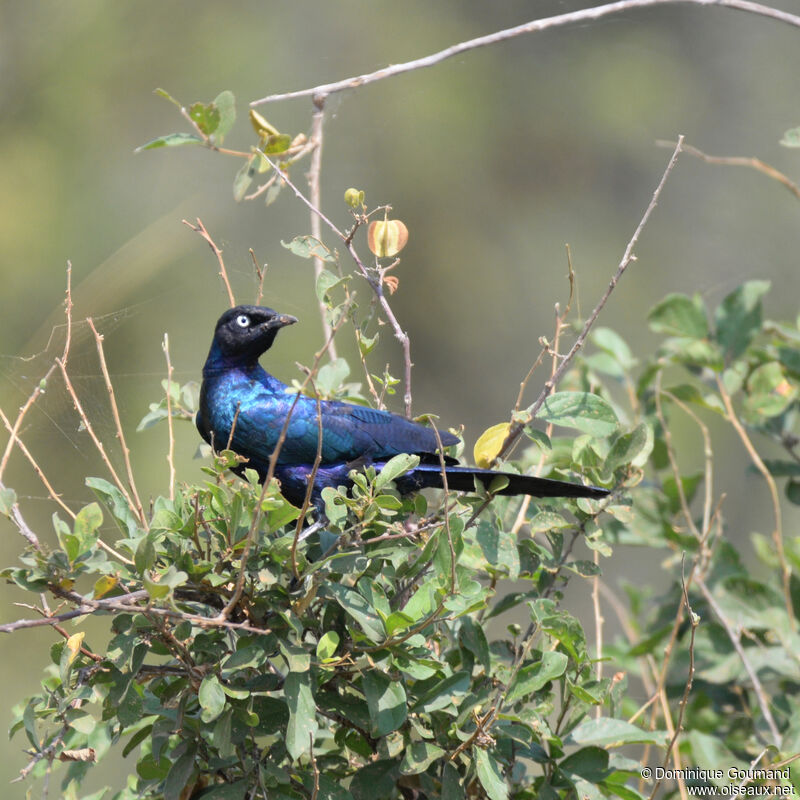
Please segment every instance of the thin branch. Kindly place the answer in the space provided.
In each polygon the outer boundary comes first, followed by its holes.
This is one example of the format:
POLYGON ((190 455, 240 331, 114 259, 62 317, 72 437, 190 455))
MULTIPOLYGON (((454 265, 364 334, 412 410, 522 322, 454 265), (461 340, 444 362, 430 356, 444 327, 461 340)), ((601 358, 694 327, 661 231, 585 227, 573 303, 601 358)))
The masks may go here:
POLYGON ((773 744, 780 749, 781 737, 769 707, 768 700, 762 685, 741 644, 741 636, 733 628, 702 578, 698 574, 695 578, 696 584, 705 598, 712 611, 726 632, 749 677, 761 711, 773 738, 773 744))
MULTIPOLYGON (((604 619, 600 602, 600 577, 601 571, 599 565, 599 551, 595 549, 593 552, 593 562, 597 568, 597 572, 592 581, 592 590, 591 594, 595 625, 595 643, 597 664, 596 668, 597 680, 602 680, 603 676, 603 629, 604 619)), ((601 706, 598 705, 596 709, 596 718, 600 719, 602 712, 601 706)))
MULTIPOLYGON (((42 548, 36 535, 26 522, 16 501, 11 504, 9 512, 9 516, 11 520, 15 525, 22 536, 37 550, 41 551, 42 548)), ((8 491, 7 487, 0 480, 0 491, 8 491)))
POLYGON ((735 412, 731 398, 721 378, 717 374, 716 379, 718 391, 723 402, 728 420, 734 428, 756 468, 761 474, 767 484, 772 503, 775 523, 772 537, 781 566, 784 597, 785 604, 788 616, 793 625, 796 626, 790 581, 791 577, 791 569, 786 558, 783 545, 782 515, 779 495, 775 481, 769 470, 764 463, 735 412))
POLYGON ((235 307, 236 303, 227 272, 222 255, 222 251, 218 248, 200 219, 197 217, 197 226, 184 219, 182 222, 192 230, 200 235, 209 245, 218 261, 219 269, 219 274, 225 286, 231 307, 235 307))
MULTIPOLYGON (((636 258, 633 251, 643 230, 656 206, 661 193, 681 151, 684 137, 680 136, 676 147, 653 195, 633 235, 627 245, 622 259, 605 292, 591 313, 577 339, 555 372, 546 383, 536 401, 524 412, 528 419, 534 418, 550 393, 567 370, 575 356, 585 342, 591 330, 614 289, 627 268, 636 258)), ((507 456, 520 438, 524 429, 524 422, 515 421, 511 424, 508 435, 500 452, 494 461, 507 456)))
POLYGON ((167 381, 166 398, 168 430, 169 443, 167 457, 167 461, 169 469, 169 496, 171 501, 175 499, 175 488, 176 474, 174 460, 175 439, 173 426, 171 393, 173 370, 170 355, 168 334, 165 332, 162 344, 162 348, 164 352, 167 368, 167 381))
POLYGON ((95 337, 97 351, 102 373, 108 394, 113 417, 116 429, 116 435, 121 447, 128 480, 128 484, 135 502, 135 510, 142 524, 146 526, 146 518, 136 486, 130 459, 130 451, 127 445, 119 413, 112 381, 108 370, 103 347, 103 336, 98 333, 90 316, 87 321, 95 337))
POLYGON ((255 301, 255 305, 261 305, 263 298, 263 292, 264 280, 266 276, 267 264, 262 268, 259 264, 252 247, 249 251, 258 280, 257 291, 255 301))
POLYGON ((107 454, 104 445, 97 435, 82 405, 68 373, 65 360, 57 358, 56 362, 60 368, 65 384, 74 406, 85 428, 117 487, 120 491, 131 509, 137 508, 107 454))
MULTIPOLYGON (((690 604, 686 582, 682 573, 681 583, 683 596, 682 603, 686 608, 690 621, 689 664, 688 676, 679 706, 678 718, 664 757, 662 767, 666 769, 678 738, 682 729, 685 712, 693 684, 695 670, 694 651, 696 632, 700 619, 693 611, 690 604)), ((653 800, 664 778, 659 778, 654 785, 648 800, 653 800)))
MULTIPOLYGON (((54 362, 36 386, 19 412, 10 433, 11 437, 7 445, 0 464, 0 480, 2 480, 14 443, 18 440, 18 434, 26 414, 40 396, 44 393, 47 382, 57 366, 54 362)), ((67 276, 65 298, 66 335, 62 357, 62 361, 66 362, 71 344, 71 313, 72 309, 71 284, 71 273, 72 267, 71 262, 67 260, 67 276)))
POLYGON ((299 581, 300 577, 297 565, 297 546, 300 539, 304 521, 310 505, 317 473, 322 459, 323 437, 322 409, 319 394, 311 372, 310 371, 308 377, 312 387, 316 400, 317 443, 317 447, 311 472, 308 479, 308 483, 302 507, 300 511, 290 552, 292 571, 295 579, 299 581))
MULTIPOLYGON (((372 277, 352 244, 352 237, 343 233, 321 210, 311 202, 285 174, 281 173, 284 181, 294 191, 295 195, 337 235, 341 238, 362 275, 367 281, 373 290, 387 319, 392 327, 395 336, 401 344, 404 352, 405 376, 405 391, 404 396, 406 417, 411 419, 411 369, 412 365, 410 349, 410 340, 407 333, 402 330, 384 294, 382 283, 372 277)), ((263 156, 275 171, 280 172, 279 166, 265 155, 263 156)))
MULTIPOLYGON (((97 600, 83 596, 75 592, 62 590, 52 585, 49 589, 56 595, 75 603, 82 615, 98 612, 121 613, 129 613, 135 609, 147 614, 187 621, 202 628, 223 628, 233 630, 240 630, 261 635, 271 633, 270 628, 259 628, 249 624, 232 622, 218 617, 211 617, 180 611, 174 608, 157 607, 151 604, 149 593, 145 590, 138 590, 125 595, 107 599, 103 598, 97 600), (147 605, 141 606, 137 604, 144 600, 147 605)), ((20 627, 36 627, 29 625, 24 625, 20 627)), ((19 623, 8 623, 13 626, 19 623)))
MULTIPOLYGON (((10 435, 9 444, 15 444, 29 462, 39 478, 49 495, 70 517, 74 519, 76 515, 63 500, 51 484, 38 463, 14 429, 4 412, 0 408, 0 418, 10 435)), ((49 373, 57 366, 54 363, 49 373)), ((0 477, 2 474, 2 470, 0 470, 0 477)))
POLYGON ((400 64, 394 64, 376 71, 303 90, 270 95, 251 102, 253 107, 267 103, 312 96, 325 95, 356 88, 378 81, 438 64, 445 60, 469 51, 525 35, 563 26, 591 22, 614 14, 636 9, 665 5, 684 4, 730 8, 770 18, 800 28, 800 17, 748 0, 620 0, 616 2, 536 20, 456 44, 431 55, 400 64))
MULTIPOLYGON (((683 150, 688 154, 696 157, 710 164, 745 167, 754 169, 785 186, 796 198, 800 200, 800 187, 779 170, 755 157, 724 157, 709 155, 690 145, 684 145, 683 150)), ((655 145, 665 147, 674 147, 674 143, 661 140, 657 140, 655 145)))
MULTIPOLYGON (((313 146, 310 165, 307 175, 311 205, 315 208, 321 208, 321 171, 323 142, 324 110, 325 97, 320 95, 314 97, 314 111, 312 117, 312 124, 310 142, 313 146)), ((320 298, 319 307, 324 337, 326 341, 330 340, 329 354, 330 360, 336 360, 337 354, 334 343, 331 338, 331 327, 326 314, 327 309, 324 300, 320 298)), ((321 230, 320 217, 311 209, 310 214, 310 225, 311 235, 321 242, 321 230)), ((324 260, 315 255, 312 260, 314 265, 315 283, 325 268, 324 260)))

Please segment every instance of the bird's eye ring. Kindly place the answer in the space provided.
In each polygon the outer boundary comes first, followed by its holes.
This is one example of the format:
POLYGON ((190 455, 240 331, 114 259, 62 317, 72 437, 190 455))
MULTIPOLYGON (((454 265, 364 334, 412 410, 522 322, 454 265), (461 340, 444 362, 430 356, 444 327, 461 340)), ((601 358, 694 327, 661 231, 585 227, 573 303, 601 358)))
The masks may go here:
POLYGON ((245 328, 250 325, 250 316, 242 314, 236 318, 236 322, 240 327, 245 328))

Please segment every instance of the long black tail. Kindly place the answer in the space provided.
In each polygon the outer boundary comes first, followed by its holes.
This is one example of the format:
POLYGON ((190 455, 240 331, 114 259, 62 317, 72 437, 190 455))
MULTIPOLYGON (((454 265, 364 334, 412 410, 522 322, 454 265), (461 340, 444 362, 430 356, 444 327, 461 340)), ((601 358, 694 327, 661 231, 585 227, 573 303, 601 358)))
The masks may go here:
MULTIPOLYGON (((447 465, 445 469, 447 477, 448 489, 456 491, 473 492, 476 479, 488 487, 496 477, 502 476, 508 479, 508 484, 497 494, 508 495, 529 495, 537 497, 558 497, 599 499, 607 496, 611 491, 602 488, 557 480, 465 466, 447 465)), ((411 491, 422 488, 443 488, 441 465, 420 463, 417 467, 397 480, 398 489, 402 492, 411 491)))

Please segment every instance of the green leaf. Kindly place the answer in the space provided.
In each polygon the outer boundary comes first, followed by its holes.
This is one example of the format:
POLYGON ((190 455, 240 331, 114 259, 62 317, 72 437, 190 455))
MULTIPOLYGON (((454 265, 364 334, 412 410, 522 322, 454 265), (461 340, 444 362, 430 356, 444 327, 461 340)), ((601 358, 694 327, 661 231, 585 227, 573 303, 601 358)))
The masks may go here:
POLYGON ((397 786, 397 763, 395 759, 383 759, 365 765, 356 773, 350 785, 350 790, 355 800, 371 800, 393 796, 397 786))
POLYGON ((690 298, 683 294, 676 293, 669 295, 651 309, 648 315, 648 321, 652 330, 672 336, 700 339, 706 338, 708 334, 708 323, 704 305, 699 295, 690 298))
POLYGON ((734 359, 741 355, 761 328, 762 318, 761 298, 770 290, 770 281, 747 281, 726 297, 718 308, 715 315, 716 327, 716 339, 722 348, 727 359, 734 359))
POLYGON ((219 111, 213 103, 207 104, 200 102, 196 102, 189 107, 188 112, 189 116, 203 134, 208 136, 214 133, 219 125, 221 116, 219 111))
POLYGON ((369 637, 375 642, 382 642, 386 636, 383 622, 378 614, 360 594, 339 584, 331 583, 321 588, 320 594, 324 596, 333 597, 342 607, 360 626, 369 637))
POLYGON ((235 98, 233 93, 229 90, 224 90, 214 99, 213 104, 218 110, 220 118, 215 133, 215 137, 218 143, 222 143, 225 137, 230 131, 236 119, 235 98))
MULTIPOLYGON (((332 396, 340 389, 350 373, 350 366, 346 359, 342 358, 338 358, 321 367, 318 372, 316 382, 316 386, 318 393, 322 396, 332 396)), ((365 413, 369 413, 369 410, 364 409, 365 413)), ((316 425, 316 416, 314 420, 316 425)))
POLYGON ((173 762, 169 770, 164 786, 164 796, 165 800, 180 800, 181 796, 196 768, 196 746, 187 746, 186 750, 173 762))
POLYGON ((404 474, 418 465, 420 460, 418 455, 400 454, 390 459, 384 466, 376 477, 374 485, 375 489, 379 490, 386 486, 389 482, 404 474))
POLYGON ((165 90, 161 88, 155 88, 154 93, 163 98, 166 99, 174 105, 179 109, 181 109, 182 105, 179 101, 174 98, 165 90))
POLYGON ((539 412, 537 418, 564 427, 571 427, 596 437, 605 437, 615 432, 619 424, 617 417, 612 407, 598 395, 590 393, 565 391, 555 393, 547 398, 539 412))
POLYGON ((103 519, 102 511, 98 503, 94 502, 82 508, 78 513, 73 524, 73 530, 76 536, 80 538, 82 543, 93 539, 96 532, 102 523, 103 519))
POLYGON ((451 763, 445 763, 443 771, 441 789, 441 800, 465 800, 465 795, 460 775, 456 767, 451 763))
POLYGON ((310 258, 315 257, 327 262, 336 263, 336 258, 326 246, 321 241, 310 235, 304 235, 293 238, 289 243, 281 241, 281 245, 296 255, 305 258, 310 258))
POLYGON ((563 675, 566 669, 568 661, 567 655, 556 651, 548 651, 543 654, 541 661, 521 668, 507 691, 505 699, 506 703, 511 704, 520 699, 529 696, 542 688, 549 682, 563 675))
POLYGON ((327 631, 320 639, 316 648, 316 654, 318 658, 322 660, 329 659, 333 657, 339 645, 340 641, 339 634, 334 631, 327 631))
POLYGON ((572 779, 579 777, 593 784, 598 783, 609 776, 609 752, 599 747, 585 747, 571 754, 562 760, 558 765, 560 770, 568 775, 572 779))
POLYGON ((456 698, 461 697, 469 691, 470 685, 470 674, 465 671, 459 671, 438 682, 420 697, 413 705, 412 711, 422 710, 431 712, 445 708, 453 703, 456 698))
POLYGON ((346 276, 340 277, 331 271, 326 269, 322 269, 317 277, 315 289, 319 302, 325 302, 330 291, 337 286, 348 282, 351 276, 346 276))
POLYGON ((226 697, 222 687, 216 675, 209 675, 204 678, 200 686, 198 693, 198 698, 202 711, 201 717, 204 723, 208 723, 214 720, 221 714, 225 707, 226 697))
POLYGON ((291 144, 292 138, 289 134, 274 134, 267 137, 265 142, 261 149, 264 154, 268 156, 281 154, 288 150, 291 144))
POLYGON ((233 194, 235 202, 240 202, 243 200, 248 188, 251 184, 255 174, 254 159, 252 155, 242 166, 237 172, 233 184, 233 194))
POLYGON ((491 661, 490 650, 488 642, 482 626, 478 624, 470 617, 463 617, 461 621, 461 627, 459 633, 459 640, 462 645, 474 655, 477 661, 484 669, 487 676, 491 674, 491 661))
POLYGON ((196 135, 183 132, 178 132, 162 136, 156 138, 135 149, 134 153, 165 147, 174 147, 179 146, 203 144, 203 140, 196 135))
POLYGON ((767 418, 778 416, 785 411, 792 402, 797 398, 798 390, 796 386, 789 382, 780 366, 777 362, 768 362, 755 369, 750 375, 747 381, 747 396, 744 401, 744 408, 748 416, 757 422, 767 418))
POLYGON ((597 347, 616 361, 619 365, 623 372, 631 370, 636 364, 636 360, 633 356, 630 348, 620 335, 611 329, 604 327, 599 327, 594 329, 592 336, 592 340, 597 347))
POLYGON ((726 765, 725 776, 728 777, 728 769, 746 770, 753 767, 739 758, 725 745, 723 739, 718 735, 714 735, 697 730, 687 731, 686 739, 691 747, 691 751, 693 763, 705 770, 717 769, 721 765, 726 765))
POLYGON ((281 641, 279 644, 280 651, 287 663, 288 670, 291 672, 304 672, 310 669, 310 663, 311 661, 310 654, 303 646, 291 644, 281 641))
POLYGON ((558 513, 546 511, 539 511, 530 521, 531 533, 537 533, 566 528, 570 526, 566 519, 558 513))
MULTIPOLYGON (((220 784, 215 785, 202 791, 201 795, 198 795, 198 800, 246 800, 251 786, 250 780, 242 779, 232 783, 220 784)), ((275 797, 280 797, 276 792, 275 797)), ((286 797, 286 795, 281 795, 281 797, 286 797)))
POLYGON ((474 746, 472 751, 478 778, 489 799, 490 800, 508 800, 508 787, 497 761, 487 750, 474 746))
POLYGON ((662 350, 676 362, 693 366, 708 367, 715 371, 721 371, 724 366, 724 359, 719 347, 716 343, 703 339, 695 339, 687 337, 674 337, 665 341, 662 350))
POLYGON ((723 404, 719 397, 715 394, 707 391, 702 391, 696 386, 692 384, 681 384, 667 388, 665 394, 666 399, 670 400, 669 394, 685 403, 691 403, 702 407, 724 416, 726 412, 723 404))
POLYGON ((405 775, 411 775, 418 774, 425 771, 433 762, 441 758, 446 753, 443 749, 433 744, 423 741, 416 741, 407 746, 400 767, 400 774, 405 775))
POLYGON ((149 533, 141 538, 136 549, 134 557, 134 565, 137 572, 142 576, 154 567, 156 559, 155 540, 155 534, 149 533))
POLYGON ((87 477, 85 481, 86 485, 91 489, 106 506, 117 523, 130 535, 135 535, 139 529, 139 524, 133 511, 118 488, 102 478, 87 477))
POLYGON ((42 748, 37 735, 35 727, 35 709, 37 701, 34 697, 26 705, 23 714, 23 726, 29 741, 37 752, 42 748))
POLYGON ((582 723, 571 732, 566 741, 573 744, 584 745, 594 745, 602 747, 615 747, 628 744, 649 743, 661 746, 665 745, 667 741, 667 733, 663 731, 655 731, 645 730, 623 720, 608 718, 592 719, 582 723))
POLYGON ((17 503, 17 497, 15 492, 12 488, 4 487, 0 489, 0 513, 7 516, 11 513, 12 507, 17 503))
POLYGON ((398 680, 392 680, 387 676, 374 670, 363 674, 362 681, 371 723, 371 733, 376 736, 384 736, 402 726, 407 717, 407 709, 408 703, 403 682, 398 680))
POLYGON ((289 718, 286 735, 286 747, 291 757, 295 759, 311 751, 311 737, 316 735, 318 729, 315 705, 311 689, 311 675, 310 671, 299 673, 290 672, 287 676, 284 685, 284 692, 289 711, 289 718))
POLYGON ((647 424, 642 422, 634 430, 617 438, 612 446, 603 466, 601 476, 602 480, 608 480, 612 477, 614 470, 621 466, 632 464, 641 457, 645 458, 643 463, 639 463, 639 466, 643 466, 653 447, 654 443, 652 431, 647 424))
POLYGON ((796 148, 800 147, 800 126, 786 131, 779 143, 785 147, 792 148, 796 148))

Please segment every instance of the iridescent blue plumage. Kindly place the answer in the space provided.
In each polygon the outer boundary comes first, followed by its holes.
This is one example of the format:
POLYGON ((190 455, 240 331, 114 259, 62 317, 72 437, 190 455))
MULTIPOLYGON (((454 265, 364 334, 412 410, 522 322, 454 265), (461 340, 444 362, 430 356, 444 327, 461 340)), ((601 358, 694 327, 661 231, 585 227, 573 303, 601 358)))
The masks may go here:
MULTIPOLYGON (((203 438, 218 450, 229 447, 248 460, 247 466, 256 469, 263 481, 286 419, 291 412, 286 438, 279 452, 274 473, 286 498, 298 506, 303 502, 319 443, 318 401, 305 396, 296 397, 296 392, 269 374, 258 363, 259 356, 270 348, 279 329, 297 320, 260 306, 239 306, 225 312, 219 320, 204 370, 196 425, 203 438)), ((349 471, 371 464, 379 471, 387 460, 400 453, 419 454, 421 463, 395 483, 403 494, 426 487, 443 485, 437 437, 434 430, 392 413, 342 402, 324 401, 320 405, 323 437, 321 459, 311 498, 319 505, 321 490, 326 486, 350 485, 349 471)), ((603 497, 607 490, 558 481, 504 473, 510 481, 502 493, 546 496, 603 497)), ((457 465, 454 459, 445 456, 448 485, 452 490, 473 491, 476 479, 488 483, 500 473, 457 465)), ((458 443, 458 439, 446 431, 437 432, 443 447, 458 443)))

